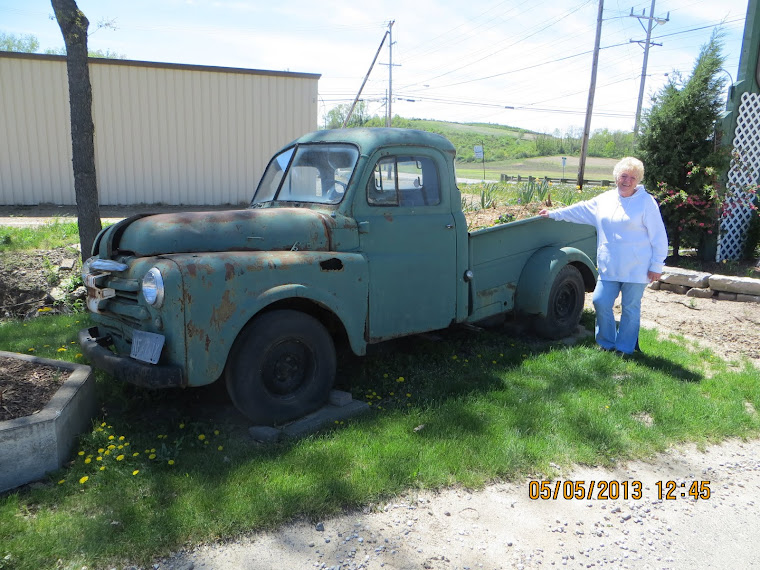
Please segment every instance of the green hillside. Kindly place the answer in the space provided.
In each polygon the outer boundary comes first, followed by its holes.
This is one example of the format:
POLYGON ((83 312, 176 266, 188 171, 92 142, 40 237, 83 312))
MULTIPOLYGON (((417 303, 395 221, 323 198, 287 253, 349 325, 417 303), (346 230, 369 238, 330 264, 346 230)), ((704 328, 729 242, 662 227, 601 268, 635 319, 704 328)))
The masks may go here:
MULTIPOLYGON (((418 129, 443 135, 453 143, 457 151, 457 162, 475 170, 482 160, 475 158, 474 147, 478 145, 484 147, 484 158, 488 169, 496 167, 498 163, 508 163, 530 158, 560 156, 579 157, 582 140, 569 135, 559 136, 548 135, 510 126, 482 123, 459 123, 421 119, 409 119, 395 116, 392 123, 394 127, 418 129)), ((605 129, 596 131, 589 138, 588 157, 618 159, 632 154, 633 142, 633 133, 619 132, 611 132, 605 129)), ((375 117, 364 122, 361 126, 384 126, 384 119, 375 117)))

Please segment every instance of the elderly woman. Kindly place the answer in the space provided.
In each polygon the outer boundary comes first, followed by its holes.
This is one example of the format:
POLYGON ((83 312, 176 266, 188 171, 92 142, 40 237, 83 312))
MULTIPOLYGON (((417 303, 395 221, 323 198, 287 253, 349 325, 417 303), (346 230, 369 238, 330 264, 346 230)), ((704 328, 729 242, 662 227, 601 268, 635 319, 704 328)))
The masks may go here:
POLYGON ((641 299, 647 283, 660 279, 668 249, 667 236, 657 202, 639 183, 643 179, 644 167, 641 161, 632 157, 625 157, 615 166, 613 172, 617 187, 588 200, 551 211, 543 210, 538 214, 552 219, 595 226, 597 231, 597 261, 599 278, 592 297, 596 314, 595 342, 603 349, 629 355, 638 349, 641 299), (622 313, 618 327, 613 312, 614 302, 622 293, 622 313))

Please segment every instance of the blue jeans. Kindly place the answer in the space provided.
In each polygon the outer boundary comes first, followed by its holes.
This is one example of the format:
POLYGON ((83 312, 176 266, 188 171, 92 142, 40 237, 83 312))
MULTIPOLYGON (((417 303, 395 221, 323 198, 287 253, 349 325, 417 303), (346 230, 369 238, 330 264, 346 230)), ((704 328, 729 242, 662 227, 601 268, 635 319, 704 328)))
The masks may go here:
POLYGON ((597 343, 603 348, 609 350, 616 350, 629 354, 633 353, 637 346, 640 324, 640 314, 641 302, 646 284, 611 281, 606 281, 599 279, 597 283, 592 298, 596 314, 595 338, 597 343), (618 327, 613 311, 615 301, 622 292, 622 313, 618 327))

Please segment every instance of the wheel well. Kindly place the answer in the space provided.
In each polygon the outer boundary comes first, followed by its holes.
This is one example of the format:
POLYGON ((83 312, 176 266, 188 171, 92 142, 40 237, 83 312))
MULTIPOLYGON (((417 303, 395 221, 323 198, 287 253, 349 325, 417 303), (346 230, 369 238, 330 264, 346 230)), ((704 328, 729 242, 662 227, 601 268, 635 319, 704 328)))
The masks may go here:
POLYGON ((596 283, 596 279, 594 274, 592 270, 585 264, 581 262, 574 262, 576 263, 571 263, 581 274, 584 284, 584 288, 586 292, 590 292, 594 290, 596 283))
POLYGON ((344 325, 336 315, 326 308, 308 299, 298 298, 291 299, 284 299, 273 303, 264 308, 258 315, 275 310, 288 309, 302 312, 310 315, 322 323, 331 335, 335 344, 341 346, 348 343, 348 337, 344 325))

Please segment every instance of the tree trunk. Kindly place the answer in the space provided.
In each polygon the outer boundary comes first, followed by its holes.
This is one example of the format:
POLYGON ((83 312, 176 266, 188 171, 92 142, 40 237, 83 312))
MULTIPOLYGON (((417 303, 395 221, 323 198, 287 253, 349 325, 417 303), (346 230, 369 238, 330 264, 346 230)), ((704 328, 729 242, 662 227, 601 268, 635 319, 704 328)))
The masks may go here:
POLYGON ((89 257, 95 238, 102 227, 100 218, 94 154, 94 126, 92 118, 92 92, 89 74, 88 63, 87 33, 89 22, 85 16, 78 8, 75 0, 51 0, 54 11, 64 39, 67 55, 67 70, 69 93, 74 184, 82 259, 89 257))

